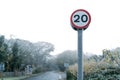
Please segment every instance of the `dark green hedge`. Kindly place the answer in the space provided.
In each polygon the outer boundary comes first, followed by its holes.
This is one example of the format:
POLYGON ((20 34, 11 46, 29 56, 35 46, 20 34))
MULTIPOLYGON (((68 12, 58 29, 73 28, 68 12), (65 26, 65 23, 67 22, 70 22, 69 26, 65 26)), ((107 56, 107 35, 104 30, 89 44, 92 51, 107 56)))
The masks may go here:
POLYGON ((72 74, 71 72, 67 71, 67 80, 77 80, 77 77, 72 74))

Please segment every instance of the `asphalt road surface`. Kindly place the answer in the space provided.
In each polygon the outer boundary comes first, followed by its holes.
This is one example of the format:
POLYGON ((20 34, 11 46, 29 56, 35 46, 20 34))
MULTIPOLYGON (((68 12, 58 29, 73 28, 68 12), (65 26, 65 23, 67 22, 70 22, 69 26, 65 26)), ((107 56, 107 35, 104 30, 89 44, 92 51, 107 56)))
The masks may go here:
POLYGON ((51 71, 47 72, 37 76, 28 78, 24 80, 65 80, 66 75, 65 74, 65 73, 58 72, 54 71, 51 71))

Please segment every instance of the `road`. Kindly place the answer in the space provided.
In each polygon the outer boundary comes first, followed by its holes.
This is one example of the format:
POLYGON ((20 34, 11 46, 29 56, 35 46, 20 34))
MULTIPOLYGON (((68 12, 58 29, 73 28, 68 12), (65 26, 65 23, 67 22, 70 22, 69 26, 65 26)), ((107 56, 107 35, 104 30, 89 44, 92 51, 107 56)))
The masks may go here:
POLYGON ((58 72, 54 71, 50 71, 48 72, 47 72, 43 74, 33 77, 31 77, 24 80, 66 80, 65 79, 66 75, 65 74, 65 73, 58 72), (64 79, 63 79, 63 78, 64 78, 64 79))

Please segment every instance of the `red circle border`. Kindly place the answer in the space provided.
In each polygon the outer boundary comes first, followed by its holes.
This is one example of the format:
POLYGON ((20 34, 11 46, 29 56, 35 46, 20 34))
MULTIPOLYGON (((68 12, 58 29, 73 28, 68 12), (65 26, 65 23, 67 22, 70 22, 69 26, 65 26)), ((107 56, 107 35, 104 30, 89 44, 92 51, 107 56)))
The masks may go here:
POLYGON ((87 11, 83 9, 77 9, 79 10, 75 10, 72 14, 70 18, 70 20, 72 27, 74 27, 76 29, 84 29, 88 28, 89 25, 91 21, 91 17, 88 11, 87 11), (83 12, 87 13, 87 14, 89 18, 89 20, 87 24, 83 26, 79 26, 75 25, 73 21, 72 22, 72 17, 74 14, 75 13, 79 11, 83 11, 83 12))

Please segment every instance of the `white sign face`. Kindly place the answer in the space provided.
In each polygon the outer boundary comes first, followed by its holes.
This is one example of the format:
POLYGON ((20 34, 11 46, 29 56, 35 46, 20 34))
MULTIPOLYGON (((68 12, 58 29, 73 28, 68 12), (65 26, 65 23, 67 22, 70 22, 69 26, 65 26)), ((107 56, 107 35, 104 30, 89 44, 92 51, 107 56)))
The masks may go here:
POLYGON ((71 16, 71 22, 72 26, 78 29, 82 29, 87 28, 91 20, 90 14, 86 11, 81 9, 79 10, 74 11, 72 15, 71 16))

